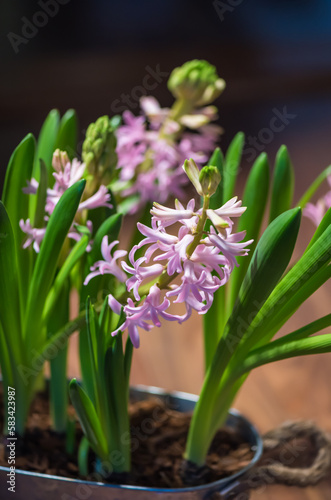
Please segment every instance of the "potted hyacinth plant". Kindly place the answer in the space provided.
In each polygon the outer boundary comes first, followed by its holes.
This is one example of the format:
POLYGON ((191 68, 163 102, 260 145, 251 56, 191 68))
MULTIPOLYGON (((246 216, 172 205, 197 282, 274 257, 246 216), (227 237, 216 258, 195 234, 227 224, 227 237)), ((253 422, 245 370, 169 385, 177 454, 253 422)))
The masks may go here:
MULTIPOLYGON (((122 117, 102 117, 88 127, 82 150, 82 163, 76 158, 77 117, 71 109, 60 119, 58 112, 53 110, 45 121, 37 143, 30 133, 15 150, 8 165, 0 209, 0 360, 3 385, 3 451, 0 474, 5 499, 15 490, 21 499, 33 490, 33 498, 121 498, 211 498, 212 493, 229 491, 232 482, 256 463, 262 452, 261 440, 254 428, 230 407, 252 368, 287 358, 331 351, 331 334, 314 335, 331 324, 330 314, 274 340, 275 335, 301 305, 331 276, 331 213, 328 195, 314 207, 310 200, 331 170, 326 169, 293 207, 294 172, 287 150, 283 145, 277 154, 271 182, 267 155, 262 153, 251 168, 241 203, 236 196, 236 183, 245 137, 239 132, 224 155, 217 146, 221 130, 214 122, 218 110, 211 104, 226 86, 214 67, 204 61, 191 61, 174 70, 167 85, 176 99, 171 109, 161 108, 154 98, 142 98, 142 114, 136 118, 127 110, 122 117), (142 333, 169 322, 183 323, 194 314, 202 314, 205 358, 205 374, 200 397, 145 389, 130 390, 130 367, 142 333), (37 434, 31 432, 31 411, 39 392, 46 388, 44 369, 46 361, 51 365, 45 398, 50 407, 52 430, 40 430, 42 437, 60 444, 71 481, 65 480, 50 458, 37 456, 34 463, 48 462, 44 475, 23 460, 37 434), (71 334, 80 331, 79 354, 83 379, 67 381, 67 342, 71 334), (293 263, 292 256, 300 226, 302 209, 318 226, 303 254, 293 263), (225 441, 228 452, 243 456, 229 472, 218 458, 225 441), (137 222, 128 249, 121 247, 120 226, 128 227, 128 216, 137 222), (29 473, 16 470, 16 458, 29 473), (267 229, 260 229, 267 217, 267 229), (226 424, 231 431, 220 431, 226 424)), ((51 455, 59 455, 51 443, 51 455)))

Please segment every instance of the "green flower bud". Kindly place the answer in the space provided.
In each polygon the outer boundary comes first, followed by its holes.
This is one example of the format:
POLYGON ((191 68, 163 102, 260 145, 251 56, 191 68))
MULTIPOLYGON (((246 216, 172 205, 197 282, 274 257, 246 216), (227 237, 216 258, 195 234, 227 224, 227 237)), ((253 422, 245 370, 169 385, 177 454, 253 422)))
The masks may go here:
POLYGON ((202 187, 199 180, 199 175, 200 173, 198 168, 196 164, 193 159, 189 159, 189 160, 186 159, 184 163, 183 168, 191 182, 195 188, 198 194, 201 196, 203 195, 202 187))
POLYGON ((216 67, 203 60, 192 60, 173 70, 168 81, 168 88, 176 98, 187 100, 195 103, 195 105, 200 106, 209 104, 217 98, 225 88, 225 81, 218 77, 216 67))
POLYGON ((199 180, 201 187, 203 195, 208 196, 212 196, 216 191, 219 184, 221 180, 221 176, 217 167, 215 166, 206 166, 201 169, 199 176, 199 180))
POLYGON ((116 144, 116 138, 112 121, 108 116, 101 116, 95 123, 91 123, 88 128, 82 150, 82 158, 86 165, 88 172, 101 184, 108 184, 112 177, 113 172, 117 163, 116 144))

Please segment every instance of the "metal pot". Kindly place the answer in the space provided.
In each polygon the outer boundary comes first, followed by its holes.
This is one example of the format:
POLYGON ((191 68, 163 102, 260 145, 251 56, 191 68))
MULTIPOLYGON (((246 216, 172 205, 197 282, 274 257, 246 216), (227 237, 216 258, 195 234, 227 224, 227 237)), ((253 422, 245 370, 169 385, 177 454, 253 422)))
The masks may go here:
MULTIPOLYGON (((247 419, 235 410, 230 410, 227 420, 227 425, 244 437, 251 445, 254 452, 254 456, 251 462, 240 471, 227 478, 215 482, 200 486, 177 489, 152 488, 123 485, 113 485, 88 481, 70 479, 66 478, 19 470, 16 470, 15 495, 8 490, 9 468, 0 467, 0 499, 5 500, 14 498, 18 500, 145 500, 208 500, 216 492, 222 494, 224 499, 228 497, 242 475, 248 472, 259 459, 262 453, 263 444, 260 435, 247 419)), ((183 412, 192 412, 198 397, 190 394, 179 392, 168 393, 158 388, 139 386, 131 390, 134 399, 142 400, 152 396, 156 396, 164 401, 174 409, 183 412)))

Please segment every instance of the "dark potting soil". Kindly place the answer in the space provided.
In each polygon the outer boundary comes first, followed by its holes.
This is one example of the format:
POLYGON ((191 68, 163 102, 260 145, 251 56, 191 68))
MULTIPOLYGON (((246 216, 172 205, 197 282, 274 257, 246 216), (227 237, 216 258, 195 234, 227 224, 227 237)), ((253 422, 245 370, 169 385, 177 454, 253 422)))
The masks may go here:
MULTIPOLYGON (((183 455, 191 416, 169 409, 160 399, 153 398, 140 402, 135 402, 130 405, 132 449, 132 471, 128 477, 111 477, 103 481, 132 484, 143 486, 167 488, 179 488, 187 486, 187 477, 191 485, 212 482, 230 475, 247 465, 254 455, 252 448, 230 429, 225 428, 218 432, 212 444, 208 457, 206 466, 198 475, 183 472, 183 455), (186 475, 185 484, 182 478, 186 475)), ((16 468, 47 474, 76 478, 80 478, 77 463, 77 451, 82 432, 78 423, 76 425, 76 438, 75 451, 73 455, 66 454, 65 438, 51 431, 48 396, 44 393, 39 393, 32 406, 28 421, 26 436, 18 439, 16 451, 16 468)), ((6 454, 6 438, 2 436, 0 446, 0 466, 8 466, 6 454)), ((101 478, 92 474, 88 479, 95 480, 101 478)), ((90 457, 91 464, 95 461, 92 453, 90 457)), ((2 418, 2 408, 0 408, 0 421, 2 418)), ((73 416, 73 408, 68 409, 73 416)), ((113 460, 119 459, 114 455, 113 460)))

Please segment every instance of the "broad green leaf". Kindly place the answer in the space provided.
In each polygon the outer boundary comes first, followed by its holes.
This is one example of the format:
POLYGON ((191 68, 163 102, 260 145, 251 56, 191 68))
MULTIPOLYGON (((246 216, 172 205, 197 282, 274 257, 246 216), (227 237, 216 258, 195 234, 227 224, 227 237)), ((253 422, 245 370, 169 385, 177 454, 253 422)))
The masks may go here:
POLYGON ((80 258, 85 254, 87 246, 89 242, 88 236, 83 236, 75 245, 70 252, 67 258, 64 263, 61 267, 50 290, 46 300, 43 315, 44 320, 47 321, 48 316, 52 311, 61 292, 63 287, 69 276, 71 271, 80 258))
POLYGON ((216 148, 213 154, 208 162, 208 165, 217 167, 219 172, 221 176, 221 181, 215 193, 211 198, 209 207, 212 209, 217 209, 221 207, 224 203, 223 191, 224 189, 223 171, 224 165, 224 157, 220 149, 221 148, 216 148))
POLYGON ((89 457, 90 445, 88 439, 84 436, 83 436, 80 442, 78 450, 78 462, 79 472, 81 477, 85 477, 88 476, 89 472, 89 457))
MULTIPOLYGON (((36 179, 39 183, 40 177, 40 160, 43 160, 46 166, 48 174, 48 184, 52 187, 54 179, 52 175, 52 158, 55 148, 55 143, 58 131, 60 118, 58 110, 54 109, 50 111, 43 124, 38 138, 33 170, 32 177, 36 179)), ((35 216, 37 201, 36 197, 31 197, 30 202, 30 220, 34 220, 35 216)))
MULTIPOLYGON (((67 414, 68 404, 68 390, 67 367, 67 353, 68 343, 64 341, 63 345, 59 345, 53 352, 50 360, 50 370, 51 374, 49 384, 49 389, 50 409, 52 420, 52 426, 55 431, 59 433, 65 433, 67 428, 68 418, 67 414)), ((69 321, 70 291, 70 284, 68 279, 61 287, 61 293, 57 298, 55 305, 49 318, 47 331, 52 330, 49 336, 52 337, 52 333, 61 330, 69 321)))
POLYGON ((133 350, 133 345, 129 336, 128 336, 126 344, 124 359, 124 372, 126 380, 127 389, 129 393, 130 376, 132 362, 133 350))
POLYGON ((298 207, 280 215, 268 226, 259 241, 240 289, 233 311, 225 328, 224 335, 219 342, 212 366, 211 374, 215 377, 215 381, 219 380, 229 360, 247 331, 250 324, 278 282, 285 270, 291 258, 300 226, 301 211, 298 207))
POLYGON ((331 352, 331 334, 325 334, 304 339, 282 343, 275 341, 252 351, 246 358, 241 365, 238 365, 237 370, 232 375, 229 384, 233 382, 237 378, 241 377, 244 373, 248 372, 257 367, 273 362, 295 357, 300 356, 325 353, 331 352))
POLYGON ((246 231, 246 240, 254 239, 250 247, 250 252, 248 256, 237 258, 239 266, 235 268, 232 274, 230 282, 230 309, 231 311, 239 292, 239 289, 246 273, 252 256, 257 244, 259 235, 268 197, 269 183, 269 167, 267 155, 263 152, 257 159, 254 164, 247 180, 243 197, 243 206, 248 207, 240 218, 238 224, 238 231, 246 231))
POLYGON ((278 339, 273 341, 272 344, 275 348, 277 345, 277 347, 290 342, 299 340, 307 338, 313 335, 330 326, 331 326, 331 314, 329 314, 304 326, 290 333, 285 335, 278 339))
POLYGON ((22 234, 19 228, 19 221, 22 219, 26 220, 28 216, 29 196, 23 193, 22 189, 27 186, 27 181, 31 181, 32 171, 35 152, 35 140, 32 134, 28 134, 15 149, 10 159, 6 172, 2 196, 2 200, 5 206, 13 227, 15 236, 19 235, 18 244, 22 242, 23 238, 22 234))
MULTIPOLYGON (((285 335, 278 339, 272 342, 272 344, 274 347, 282 345, 293 341, 297 341, 308 337, 315 334, 328 327, 331 326, 331 313, 325 316, 306 325, 290 333, 285 335)), ((233 359, 228 367, 228 378, 233 379, 233 373, 235 373, 242 364, 242 360, 247 358, 248 354, 243 355, 245 356, 240 356, 240 349, 239 351, 238 356, 233 359)), ((255 351, 262 346, 268 345, 269 341, 271 340, 278 328, 273 330, 269 331, 267 336, 263 338, 261 342, 256 343, 254 350, 255 351)), ((224 383, 219 390, 219 395, 224 388, 224 383)), ((247 375, 246 374, 243 381, 246 379, 247 375)), ((225 386, 227 383, 225 381, 225 386)), ((286 320, 289 318, 285 318, 286 320)))
POLYGON ((204 449, 204 441, 208 442, 208 428, 212 424, 213 414, 213 406, 221 380, 230 360, 248 329, 250 323, 257 314, 285 270, 290 260, 293 251, 301 220, 301 210, 296 208, 282 214, 269 225, 259 241, 240 289, 238 298, 218 345, 210 368, 207 373, 196 410, 193 417, 192 431, 195 435, 195 439, 199 439, 197 449, 204 449), (202 434, 197 438, 197 428, 202 434), (206 428, 205 432, 200 430, 206 428))
POLYGON ((56 206, 48 222, 46 232, 38 255, 36 261, 30 285, 25 326, 25 334, 28 342, 36 342, 38 346, 38 334, 43 310, 46 299, 55 275, 60 254, 63 244, 76 214, 85 185, 85 179, 76 183, 67 190, 62 196, 56 206))
POLYGON ((127 441, 123 442, 120 438, 124 435, 129 436, 130 432, 127 405, 127 391, 124 376, 124 370, 123 353, 120 352, 122 337, 119 333, 116 338, 113 346, 108 348, 105 357, 104 375, 105 383, 105 392, 107 396, 107 420, 109 427, 109 442, 116 450, 120 450, 125 460, 119 466, 117 472, 127 471, 130 470, 130 446, 127 441))
POLYGON ((74 109, 69 109, 63 116, 60 123, 55 145, 55 149, 59 149, 62 151, 66 151, 70 159, 77 156, 77 146, 78 124, 77 114, 74 109))
POLYGON ((100 458, 105 460, 109 459, 108 455, 107 444, 101 424, 94 407, 90 399, 83 389, 81 388, 76 379, 72 379, 69 385, 69 392, 72 403, 75 409, 84 433, 89 442, 91 447, 100 458))
POLYGON ((245 139, 244 133, 240 132, 234 137, 228 148, 227 152, 225 156, 225 160, 223 172, 223 202, 227 201, 234 196, 233 195, 240 163, 245 139))
POLYGON ((269 341, 278 330, 306 299, 331 277, 331 268, 330 264, 331 256, 331 226, 329 226, 315 243, 287 273, 274 289, 252 322, 249 328, 249 335, 246 344, 246 351, 253 346, 256 341, 265 338, 265 341, 269 341))
POLYGON ((203 315, 204 341, 205 372, 207 372, 212 360, 225 326, 227 320, 226 313, 226 299, 225 286, 221 286, 214 294, 214 297, 212 305, 208 310, 206 314, 203 315))
POLYGON ((238 298, 228 324, 228 332, 236 326, 239 330, 238 317, 243 322, 247 321, 249 315, 251 317, 253 312, 257 313, 256 307, 260 308, 270 294, 281 277, 290 261, 292 255, 300 225, 301 217, 301 211, 298 207, 280 215, 269 225, 261 237, 256 247, 246 274, 238 294, 238 298))
POLYGON ((104 356, 106 349, 113 344, 113 339, 114 339, 111 335, 112 329, 112 325, 111 327, 113 316, 116 314, 110 309, 109 304, 108 295, 104 299, 101 310, 99 316, 99 320, 98 325, 99 323, 100 334, 103 340, 102 346, 103 348, 102 355, 104 356))
MULTIPOLYGON (((112 381, 116 380, 113 390, 115 401, 117 423, 119 436, 129 435, 130 427, 127 403, 127 399, 128 389, 124 363, 125 359, 124 357, 122 336, 120 332, 114 339, 112 361, 112 381)), ((121 450, 125 460, 126 466, 123 470, 130 470, 130 445, 126 445, 121 442, 121 450)))
POLYGON ((9 350, 17 364, 22 360, 21 316, 20 307, 19 288, 17 262, 16 249, 13 231, 7 212, 2 202, 0 201, 0 299, 0 320, 9 350))
POLYGON ((2 199, 10 219, 16 243, 18 268, 18 275, 20 283, 20 292, 22 312, 23 312, 26 299, 30 276, 31 252, 22 248, 25 235, 19 226, 19 221, 29 219, 29 196, 23 192, 23 188, 27 186, 27 181, 31 180, 35 151, 35 140, 32 134, 28 134, 21 142, 14 151, 11 157, 7 168, 2 199))
POLYGON ((304 194, 301 198, 297 205, 303 209, 313 196, 317 190, 326 178, 330 175, 331 175, 331 165, 330 165, 318 176, 304 194))
POLYGON ((60 119, 60 115, 58 110, 54 109, 51 110, 42 126, 38 139, 37 145, 37 149, 33 173, 33 177, 39 181, 39 163, 41 158, 43 160, 47 168, 49 175, 49 179, 51 176, 52 166, 52 158, 55 148, 56 141, 59 127, 60 119))
POLYGON ((276 157, 275 166, 273 176, 271 201, 269 221, 274 220, 279 215, 289 209, 290 209, 292 202, 294 190, 294 172, 286 146, 283 145, 279 150, 276 157))
POLYGON ((99 334, 98 330, 99 328, 96 315, 94 308, 91 303, 90 299, 88 297, 86 307, 86 319, 88 342, 89 342, 90 358, 92 362, 93 371, 94 387, 94 393, 97 394, 98 390, 97 384, 98 374, 98 352, 99 344, 98 346, 99 334))

